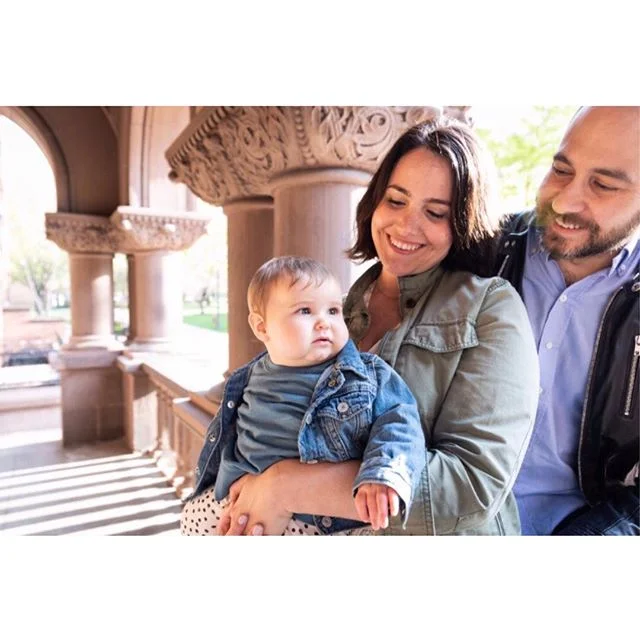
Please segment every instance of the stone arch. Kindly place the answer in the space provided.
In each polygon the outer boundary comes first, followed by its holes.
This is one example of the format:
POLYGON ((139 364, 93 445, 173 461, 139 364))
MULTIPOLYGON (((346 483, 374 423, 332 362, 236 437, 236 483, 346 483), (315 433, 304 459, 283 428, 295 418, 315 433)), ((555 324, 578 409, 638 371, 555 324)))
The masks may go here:
POLYGON ((57 211, 71 211, 70 192, 70 178, 68 166, 64 155, 54 134, 45 122, 34 109, 27 107, 6 107, 0 106, 0 114, 10 119, 28 133, 38 145, 47 159, 52 169, 55 180, 57 211))
POLYGON ((191 108, 187 106, 155 107, 146 106, 135 106, 128 109, 126 128, 128 132, 125 136, 127 170, 124 177, 126 184, 121 193, 121 200, 130 206, 177 211, 195 210, 195 198, 185 185, 174 183, 167 177, 171 169, 165 157, 165 151, 188 125, 191 114, 191 108))

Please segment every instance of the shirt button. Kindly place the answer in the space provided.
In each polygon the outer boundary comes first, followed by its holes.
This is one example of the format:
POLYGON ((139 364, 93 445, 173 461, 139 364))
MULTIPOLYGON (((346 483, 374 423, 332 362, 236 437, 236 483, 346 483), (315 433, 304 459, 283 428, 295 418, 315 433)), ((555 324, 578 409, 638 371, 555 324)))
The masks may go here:
POLYGON ((235 402, 231 400, 227 402, 227 406, 229 409, 233 409, 235 406, 235 402))
POLYGON ((323 516, 321 520, 322 525, 326 527, 330 527, 332 524, 332 518, 327 516, 323 516))
POLYGON ((349 410, 349 406, 346 402, 342 401, 337 405, 337 409, 339 413, 345 413, 349 410))
POLYGON ((560 302, 564 303, 566 302, 568 298, 566 294, 562 294, 559 299, 560 301, 560 302))
POLYGON ((545 345, 547 349, 552 349, 553 347, 553 343, 550 341, 545 344, 545 345))

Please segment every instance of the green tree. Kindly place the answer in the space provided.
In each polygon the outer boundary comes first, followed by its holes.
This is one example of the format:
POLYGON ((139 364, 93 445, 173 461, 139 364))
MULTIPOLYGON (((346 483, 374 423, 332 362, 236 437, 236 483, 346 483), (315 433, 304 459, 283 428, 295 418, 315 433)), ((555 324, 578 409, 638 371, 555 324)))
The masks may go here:
POLYGON ((493 156, 496 166, 500 183, 500 192, 505 204, 512 203, 516 206, 529 207, 534 206, 536 190, 550 165, 567 124, 578 107, 572 106, 534 106, 529 114, 521 119, 519 130, 509 134, 503 138, 497 137, 495 133, 487 129, 477 129, 478 134, 486 144, 493 156))

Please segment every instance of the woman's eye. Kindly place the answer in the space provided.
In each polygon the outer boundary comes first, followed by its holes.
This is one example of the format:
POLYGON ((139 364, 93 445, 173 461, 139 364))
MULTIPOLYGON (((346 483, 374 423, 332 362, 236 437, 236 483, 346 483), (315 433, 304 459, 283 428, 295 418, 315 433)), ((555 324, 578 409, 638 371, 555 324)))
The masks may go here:
POLYGON ((438 212, 432 211, 427 211, 427 214, 431 217, 435 219, 440 220, 446 218, 446 214, 438 212))
POLYGON ((387 197, 387 202, 393 206, 398 207, 398 206, 402 206, 404 203, 404 202, 391 197, 387 197))

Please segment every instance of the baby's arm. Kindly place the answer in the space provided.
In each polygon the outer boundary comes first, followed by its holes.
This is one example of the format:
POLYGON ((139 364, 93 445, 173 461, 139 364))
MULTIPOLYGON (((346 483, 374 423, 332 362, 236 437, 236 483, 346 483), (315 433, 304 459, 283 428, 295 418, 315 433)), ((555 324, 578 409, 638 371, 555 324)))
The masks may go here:
MULTIPOLYGON (((405 525, 408 516, 413 490, 418 485, 420 477, 426 463, 426 444, 416 401, 405 382, 388 364, 376 357, 375 362, 378 391, 373 402, 373 419, 367 443, 362 458, 362 463, 353 485, 353 494, 357 498, 360 487, 367 484, 385 487, 394 492, 405 525)), ((359 499, 359 505, 370 504, 369 497, 364 495, 359 499)), ((379 514, 376 506, 375 511, 383 523, 388 511, 379 514)), ((392 504, 388 493, 385 492, 388 504, 392 504)), ((377 494, 384 491, 376 488, 372 493, 377 494)))
POLYGON ((399 496, 395 490, 382 484, 374 483, 364 483, 356 490, 355 503, 359 519, 364 522, 369 522, 374 530, 387 528, 389 524, 388 515, 396 516, 399 512, 399 496))

